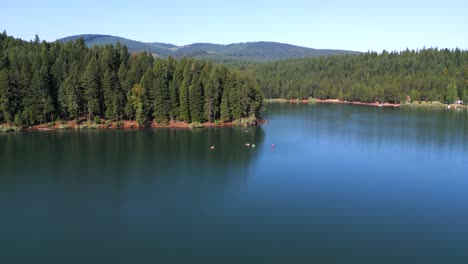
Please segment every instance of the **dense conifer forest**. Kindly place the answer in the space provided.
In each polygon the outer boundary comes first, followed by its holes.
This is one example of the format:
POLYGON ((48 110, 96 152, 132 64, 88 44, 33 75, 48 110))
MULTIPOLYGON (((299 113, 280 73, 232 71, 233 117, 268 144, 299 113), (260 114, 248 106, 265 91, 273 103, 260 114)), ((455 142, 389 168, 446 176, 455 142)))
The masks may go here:
POLYGON ((162 124, 172 121, 195 122, 228 122, 245 118, 254 119, 260 117, 263 101, 262 95, 255 81, 239 71, 232 70, 209 62, 183 58, 178 61, 172 58, 158 59, 147 53, 130 54, 126 46, 118 44, 88 48, 82 39, 65 43, 40 41, 38 37, 33 41, 28 42, 8 36, 4 31, 0 36, 0 122, 23 126, 52 122, 58 119, 65 120, 76 119, 85 117, 90 121, 102 118, 110 120, 136 120, 141 124, 152 121, 162 124))
POLYGON ((166 124, 172 121, 195 122, 229 122, 246 118, 253 120, 260 118, 264 98, 306 99, 311 97, 322 99, 339 99, 347 101, 399 103, 405 101, 435 101, 452 103, 459 98, 468 103, 468 52, 460 50, 437 49, 407 50, 400 52, 370 52, 358 55, 342 55, 314 58, 292 59, 276 62, 240 64, 229 68, 206 61, 185 58, 175 59, 171 57, 160 59, 146 52, 130 53, 126 46, 120 44, 88 47, 82 38, 65 43, 40 41, 38 37, 33 41, 28 42, 8 36, 5 31, 0 36, 0 122, 20 126, 26 126, 62 120, 85 118, 89 121, 104 119, 115 121, 135 120, 142 124, 154 121, 159 124, 166 124))
POLYGON ((382 53, 370 52, 359 55, 344 55, 314 58, 294 59, 270 63, 250 65, 241 67, 257 81, 266 98, 290 98, 300 99, 312 97, 322 99, 339 99, 349 101, 372 102, 376 101, 394 103, 405 101, 409 98, 413 101, 429 101, 452 102, 459 98, 468 103, 468 51, 441 49, 432 49, 414 50, 407 50, 400 52, 391 52, 383 51, 382 53))

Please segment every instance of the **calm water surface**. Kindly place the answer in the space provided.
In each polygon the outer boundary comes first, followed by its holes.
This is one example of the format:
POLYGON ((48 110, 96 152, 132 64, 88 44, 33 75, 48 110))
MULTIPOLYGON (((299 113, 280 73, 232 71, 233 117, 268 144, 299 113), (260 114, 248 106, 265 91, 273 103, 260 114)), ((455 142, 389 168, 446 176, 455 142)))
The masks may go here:
POLYGON ((468 113, 464 111, 395 109, 342 105, 288 105, 274 104, 268 106, 265 114, 270 123, 260 127, 182 130, 167 129, 143 130, 27 132, 0 135, 0 263, 468 263, 468 113), (247 142, 256 144, 255 148, 244 147, 247 142))

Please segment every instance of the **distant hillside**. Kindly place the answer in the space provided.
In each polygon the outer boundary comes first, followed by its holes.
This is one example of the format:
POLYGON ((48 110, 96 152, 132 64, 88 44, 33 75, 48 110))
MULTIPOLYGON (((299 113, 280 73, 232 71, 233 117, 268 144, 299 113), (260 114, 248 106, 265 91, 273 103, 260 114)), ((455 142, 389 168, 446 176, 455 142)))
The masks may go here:
POLYGON ((225 45, 206 43, 196 43, 183 46, 179 46, 163 43, 146 43, 114 36, 85 34, 86 35, 76 35, 60 39, 58 40, 63 42, 74 41, 82 36, 87 45, 91 47, 95 45, 115 44, 118 42, 128 47, 130 52, 146 51, 158 57, 165 57, 169 56, 180 57, 185 56, 211 60, 215 62, 228 63, 243 61, 259 61, 259 62, 279 60, 293 58, 315 57, 345 54, 358 54, 360 52, 343 50, 315 49, 274 42, 256 42, 238 43, 225 45))

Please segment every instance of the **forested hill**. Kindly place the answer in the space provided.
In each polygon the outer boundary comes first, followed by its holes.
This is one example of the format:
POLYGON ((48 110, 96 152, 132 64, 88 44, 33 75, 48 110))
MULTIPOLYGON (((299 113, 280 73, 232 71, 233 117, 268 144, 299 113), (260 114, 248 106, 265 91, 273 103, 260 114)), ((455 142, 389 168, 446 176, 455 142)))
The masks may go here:
POLYGON ((31 125, 50 122, 59 119, 77 119, 85 116, 89 120, 98 120, 103 117, 109 120, 136 119, 140 124, 155 120, 159 125, 172 121, 183 121, 187 123, 244 121, 251 123, 260 117, 263 102, 261 93, 255 82, 244 74, 204 61, 184 58, 177 60, 171 57, 167 59, 159 59, 145 52, 130 54, 125 46, 117 45, 95 46, 89 49, 81 38, 74 42, 63 43, 58 41, 51 43, 37 40, 28 42, 8 36, 4 33, 0 34, 0 124, 7 122, 19 126, 31 125))
POLYGON ((147 51, 155 56, 164 58, 170 55, 176 57, 189 57, 205 59, 220 63, 231 63, 249 61, 260 61, 260 62, 280 60, 294 58, 314 57, 344 54, 359 54, 359 52, 342 50, 320 49, 315 49, 274 42, 256 42, 238 43, 225 45, 206 43, 196 43, 183 46, 161 43, 146 43, 108 35, 95 35, 87 34, 72 36, 60 39, 60 42, 75 41, 82 36, 87 46, 91 47, 95 45, 117 44, 117 42, 127 46, 130 52, 147 51))
POLYGON ((315 58, 295 59, 263 64, 254 64, 250 66, 242 66, 251 77, 255 79, 267 98, 306 98, 311 97, 323 99, 336 98, 349 101, 372 102, 380 101, 393 103, 407 100, 428 101, 452 102, 459 98, 468 103, 468 51, 430 48, 417 51, 411 50, 390 53, 385 51, 381 53, 371 52, 355 56, 346 55, 315 58))

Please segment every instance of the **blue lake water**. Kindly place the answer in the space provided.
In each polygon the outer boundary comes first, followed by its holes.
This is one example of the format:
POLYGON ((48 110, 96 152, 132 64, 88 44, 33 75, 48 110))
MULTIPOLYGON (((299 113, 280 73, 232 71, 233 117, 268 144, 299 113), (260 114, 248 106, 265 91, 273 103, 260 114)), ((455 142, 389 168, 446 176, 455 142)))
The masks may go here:
POLYGON ((430 110, 387 108, 345 105, 311 105, 269 104, 265 113, 268 124, 259 127, 198 129, 155 129, 98 131, 94 130, 44 132, 28 132, 0 134, 0 263, 468 263, 468 113, 464 110, 430 110), (245 143, 255 144, 255 148, 246 147, 245 143))

